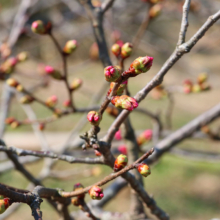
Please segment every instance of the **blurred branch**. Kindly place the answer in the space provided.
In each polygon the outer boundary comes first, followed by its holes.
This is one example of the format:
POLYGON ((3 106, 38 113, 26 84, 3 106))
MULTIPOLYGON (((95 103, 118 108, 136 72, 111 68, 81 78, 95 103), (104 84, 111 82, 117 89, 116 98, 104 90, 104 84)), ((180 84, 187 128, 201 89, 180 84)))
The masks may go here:
POLYGON ((115 0, 105 0, 102 4, 101 6, 102 10, 103 15, 109 8, 111 8, 115 0))

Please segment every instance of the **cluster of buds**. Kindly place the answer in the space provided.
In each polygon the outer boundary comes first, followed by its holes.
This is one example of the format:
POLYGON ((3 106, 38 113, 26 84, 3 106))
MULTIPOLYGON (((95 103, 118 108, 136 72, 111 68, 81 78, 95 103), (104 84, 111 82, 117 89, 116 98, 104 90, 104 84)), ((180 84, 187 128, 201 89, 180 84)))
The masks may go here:
POLYGON ((114 82, 118 80, 117 79, 121 76, 121 69, 117 66, 109 66, 104 69, 104 73, 106 81, 110 82, 114 82))
POLYGON ((54 95, 50 97, 46 100, 45 104, 49 107, 53 107, 57 104, 58 98, 57 100, 57 96, 54 95))
POLYGON ((111 102, 114 106, 122 109, 127 109, 125 110, 131 111, 136 108, 138 107, 138 102, 133 98, 126 95, 121 95, 123 96, 116 96, 112 97, 111 102))
MULTIPOLYGON (((75 206, 79 206, 80 204, 80 200, 83 200, 85 198, 85 194, 84 193, 79 195, 78 196, 71 199, 71 203, 75 206)), ((82 184, 80 183, 78 183, 74 185, 73 190, 74 191, 78 191, 83 189, 84 188, 82 184)))
POLYGON ((137 164, 137 169, 140 174, 145 177, 149 176, 151 174, 150 167, 146 164, 144 163, 140 163, 142 164, 137 164))
POLYGON ((197 93, 203 91, 209 90, 211 87, 207 82, 208 77, 206 73, 201 73, 197 78, 197 83, 193 84, 194 83, 190 80, 185 80, 183 83, 183 92, 187 94, 192 93, 190 92, 197 93))
POLYGON ((63 77, 60 72, 61 71, 57 70, 50 66, 45 66, 45 72, 48 76, 49 75, 55 79, 60 80, 64 79, 63 78, 63 77))
POLYGON ((0 204, 0 214, 4 213, 11 204, 11 203, 9 198, 4 198, 3 196, 3 199, 1 195, 0 204))
POLYGON ((22 124, 14 118, 13 117, 9 117, 5 119, 5 124, 12 126, 10 127, 12 128, 16 128, 20 126, 22 124))
POLYGON ((69 55, 75 51, 78 45, 77 41, 75 40, 71 40, 67 41, 63 49, 63 53, 66 55, 69 55))
POLYGON ((49 21, 46 25, 43 21, 39 20, 36 20, 38 21, 34 21, 32 24, 31 28, 34 33, 42 35, 47 34, 49 34, 51 32, 52 26, 50 22, 49 21))
POLYGON ((89 122, 93 125, 98 126, 102 118, 102 117, 98 112, 94 111, 90 111, 87 115, 87 118, 89 122))
POLYGON ((139 146, 140 146, 149 141, 153 138, 152 137, 153 134, 151 129, 148 129, 146 130, 137 137, 137 142, 139 146))
POLYGON ((122 73, 124 74, 121 75, 129 77, 134 77, 142 73, 144 73, 148 71, 151 67, 153 63, 153 57, 146 56, 144 57, 140 57, 134 60, 131 64, 128 70, 122 73))
POLYGON ((90 197, 94 200, 101 200, 104 196, 102 188, 98 187, 100 186, 95 185, 94 187, 93 185, 89 191, 89 193, 90 197))
POLYGON ((29 95, 25 95, 21 97, 19 101, 20 101, 21 104, 29 104, 33 102, 34 100, 35 99, 31 96, 29 95))
POLYGON ((133 46, 132 44, 128 42, 122 45, 121 45, 120 41, 118 44, 118 42, 114 44, 111 48, 112 53, 118 58, 126 59, 126 58, 130 57, 131 53, 132 55, 133 46))
POLYGON ((124 168, 127 164, 128 163, 128 159, 126 155, 122 154, 120 154, 116 159, 114 163, 114 172, 117 172, 124 168))
POLYGON ((83 82, 81 79, 77 78, 75 79, 71 82, 70 87, 71 91, 73 91, 80 88, 83 82))
POLYGON ((164 87, 163 85, 159 85, 157 86, 151 91, 151 95, 153 99, 158 100, 163 98, 167 96, 167 92, 164 87))
MULTIPOLYGON (((127 80, 123 82, 122 82, 118 88, 117 87, 116 95, 119 96, 123 94, 124 90, 125 89, 127 84, 127 80)), ((108 91, 107 95, 109 96, 111 93, 115 85, 114 81, 113 83, 112 81, 110 84, 110 89, 108 91)))

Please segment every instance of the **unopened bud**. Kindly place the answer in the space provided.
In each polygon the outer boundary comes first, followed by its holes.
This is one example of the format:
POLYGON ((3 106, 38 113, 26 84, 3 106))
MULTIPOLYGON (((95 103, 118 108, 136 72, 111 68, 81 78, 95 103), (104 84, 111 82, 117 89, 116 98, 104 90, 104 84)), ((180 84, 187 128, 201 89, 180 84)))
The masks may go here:
POLYGON ((100 188, 100 187, 95 185, 94 187, 93 185, 89 191, 89 194, 92 199, 95 200, 101 200, 104 196, 102 188, 100 188))
POLYGON ((122 139, 121 132, 119 129, 115 134, 115 136, 114 136, 116 140, 121 140, 122 139))
POLYGON ((196 93, 201 92, 201 86, 198 84, 194 84, 192 88, 192 92, 196 93))
POLYGON ((17 58, 13 57, 12 57, 7 60, 6 61, 6 62, 9 66, 14 67, 17 63, 18 62, 17 58))
MULTIPOLYGON (((121 83, 117 90, 116 95, 119 96, 123 94, 125 87, 126 89, 127 81, 126 81, 122 83, 121 83)), ((110 84, 110 89, 108 91, 107 95, 109 96, 111 93, 114 87, 115 83, 113 82, 112 82, 110 84)))
POLYGON ((83 81, 81 79, 77 78, 78 79, 74 79, 70 85, 70 88, 72 91, 77 89, 81 87, 83 81))
POLYGON ((99 157, 102 155, 98 150, 94 150, 95 155, 99 157))
POLYGON ((67 41, 63 49, 63 52, 67 55, 72 54, 70 53, 74 52, 77 47, 77 45, 78 45, 76 40, 71 40, 67 41))
POLYGON ((13 78, 9 78, 6 82, 9 86, 13 87, 17 87, 19 85, 18 81, 13 78))
POLYGON ((120 154, 116 159, 114 165, 114 172, 117 172, 122 169, 127 165, 128 161, 128 159, 126 155, 120 154))
POLYGON ((28 53, 24 51, 22 52, 17 55, 17 59, 19 62, 23 62, 23 61, 27 60, 28 56, 28 53))
POLYGON ((34 101, 34 98, 28 95, 24 95, 26 96, 21 97, 20 102, 22 104, 28 104, 34 101))
POLYGON ((0 202, 0 214, 4 213, 10 205, 10 199, 8 198, 3 198, 5 199, 1 199, 0 202))
POLYGON ((38 127, 40 131, 43 131, 45 127, 45 124, 44 123, 40 123, 38 127))
MULTIPOLYGON (((74 191, 78 191, 83 189, 85 187, 80 183, 78 183, 74 185, 73 190, 74 191)), ((79 199, 84 199, 85 195, 84 193, 81 194, 77 196, 79 199)))
POLYGON ((9 117, 5 119, 5 124, 11 125, 9 124, 13 123, 16 119, 14 117, 9 117))
POLYGON ((197 80, 198 84, 202 84, 202 83, 206 82, 208 77, 206 73, 202 73, 198 75, 200 76, 197 77, 197 80))
POLYGON ((99 58, 99 50, 98 45, 95 41, 91 46, 89 51, 89 55, 92 60, 98 60, 99 58))
POLYGON ((19 92, 24 92, 24 87, 20 84, 16 86, 16 90, 19 92))
POLYGON ((143 133, 138 136, 137 141, 138 145, 140 146, 148 141, 150 141, 152 139, 153 133, 151 129, 148 129, 143 132, 143 133))
POLYGON ((150 18, 154 18, 158 16, 161 12, 162 8, 162 4, 157 4, 155 5, 150 9, 149 14, 150 18))
POLYGON ((114 96, 111 101, 111 102, 114 106, 119 108, 129 110, 127 111, 132 111, 134 109, 138 107, 138 102, 133 98, 126 95, 121 95, 123 96, 114 96))
POLYGON ((121 75, 121 71, 118 67, 114 66, 109 66, 105 68, 104 71, 106 81, 111 82, 115 82, 121 75))
POLYGON ((77 197, 75 197, 71 199, 71 203, 75 206, 79 206, 80 204, 79 198, 77 197))
POLYGON ((88 121, 93 125, 99 125, 100 122, 102 118, 100 114, 98 112, 94 111, 90 111, 87 116, 88 121))
POLYGON ((10 124, 11 128, 15 129, 16 128, 20 126, 21 125, 20 122, 19 122, 15 120, 16 121, 14 121, 10 124))
POLYGON ((71 101, 70 100, 66 100, 63 102, 63 106, 67 108, 71 106, 71 101))
POLYGON ((120 48, 119 44, 114 44, 111 48, 112 53, 116 56, 119 56, 121 52, 121 46, 120 48))
POLYGON ((130 56, 132 52, 133 48, 133 45, 130 43, 128 42, 124 44, 121 49, 121 57, 125 59, 126 58, 130 56))
POLYGON ((57 103, 58 99, 57 100, 57 96, 54 95, 50 97, 46 100, 46 105, 50 107, 54 107, 57 103))
POLYGON ((123 154, 126 155, 127 155, 127 149, 126 145, 121 145, 118 147, 118 151, 123 154))
POLYGON ((55 79, 59 80, 63 79, 62 75, 61 75, 60 71, 57 70, 50 66, 46 66, 45 69, 46 74, 47 74, 51 76, 55 79))
POLYGON ((142 176, 146 177, 150 175, 151 173, 150 168, 147 164, 143 163, 139 164, 137 167, 138 171, 142 176))
POLYGON ((41 34, 46 34, 46 28, 44 23, 42 22, 44 21, 38 20, 36 22, 35 20, 32 24, 31 28, 34 33, 41 34))

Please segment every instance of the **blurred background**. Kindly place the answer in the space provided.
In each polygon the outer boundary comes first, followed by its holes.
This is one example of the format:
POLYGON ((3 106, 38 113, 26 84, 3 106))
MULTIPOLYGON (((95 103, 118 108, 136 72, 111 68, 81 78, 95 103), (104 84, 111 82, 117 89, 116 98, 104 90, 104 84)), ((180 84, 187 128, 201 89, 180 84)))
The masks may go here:
MULTIPOLYGON (((68 58, 68 65, 69 79, 79 78, 83 80, 82 87, 74 93, 74 101, 78 108, 88 107, 90 102, 101 89, 105 88, 104 95, 108 88, 103 75, 103 66, 98 56, 98 51, 90 21, 82 5, 73 0, 32 0, 24 17, 20 15, 26 1, 12 0, 0 0, 0 42, 1 46, 9 40, 13 46, 10 54, 15 55, 23 51, 27 51, 29 55, 28 60, 16 66, 14 77, 20 81, 26 88, 31 88, 40 83, 34 91, 35 96, 44 99, 55 94, 59 99, 58 108, 67 97, 67 93, 63 83, 46 77, 43 70, 45 65, 51 65, 58 69, 62 67, 60 56, 48 36, 38 35, 31 32, 31 23, 36 20, 51 21, 53 25, 53 32, 60 45, 64 46, 67 40, 76 39, 79 45, 75 53, 68 58), (10 39, 11 31, 16 29, 22 19, 24 24, 18 35, 17 39, 10 39)), ((184 55, 167 74, 161 87, 153 90, 139 106, 145 108, 158 115, 163 123, 165 135, 181 127, 197 116, 220 102, 220 64, 219 60, 220 48, 220 22, 217 22, 198 43, 189 54, 184 55), (202 72, 208 76, 207 83, 208 88, 203 90, 196 88, 190 93, 184 92, 184 80, 191 80, 195 85, 198 77, 202 72)), ((146 189, 154 198, 160 207, 170 215, 171 219, 182 220, 195 220, 220 218, 220 161, 204 157, 188 157, 171 152, 166 154, 162 159, 152 166, 152 174, 144 180, 146 189)), ((150 71, 129 81, 129 90, 133 96, 151 80, 176 47, 181 21, 183 0, 163 0, 161 13, 150 21, 141 38, 137 41, 137 35, 140 25, 144 23, 148 14, 149 3, 143 0, 115 0, 113 7, 106 12, 103 24, 112 62, 116 65, 117 61, 110 51, 111 45, 118 41, 135 43, 134 52, 125 62, 125 70, 136 57, 148 55, 154 57, 154 62, 150 71)), ((60 173, 60 177, 54 179, 52 175, 42 181, 46 187, 62 188, 68 191, 72 190, 73 183, 80 182, 86 186, 99 180, 111 172, 110 168, 99 165, 88 165, 70 164, 58 161, 53 168, 53 173, 60 173)), ((75 146, 79 141, 78 135, 70 136, 70 131, 76 126, 82 115, 80 112, 72 115, 66 116, 46 125, 43 134, 49 146, 55 151, 59 150, 68 138, 70 146, 75 146)), ((24 125, 14 129, 7 125, 3 140, 9 145, 25 149, 41 150, 41 142, 32 130, 32 125, 24 125)), ((220 1, 192 0, 189 16, 189 26, 186 39, 190 38, 202 25, 208 17, 220 9, 220 1)), ((178 149, 191 150, 216 154, 220 153, 219 140, 215 140, 201 136, 188 139, 177 146, 178 149)), ((19 188, 27 188, 30 184, 20 173, 12 169, 11 163, 7 161, 5 155, 1 154, 0 182, 19 188)), ((130 189, 126 186, 117 196, 104 207, 104 210, 125 212, 129 210, 130 189)), ((150 118, 138 112, 131 113, 131 121, 137 134, 147 129, 154 129, 150 118)), ((26 112, 14 95, 7 115, 23 121, 27 118, 26 112)), ((25 220, 32 219, 29 207, 22 204, 17 210, 7 217, 0 217, 0 219, 12 220, 16 218, 25 220)), ((46 161, 41 159, 27 164, 24 166, 37 177, 46 161)), ((36 102, 30 105, 38 118, 45 118, 51 115, 50 111, 36 102)), ((58 219, 57 215, 46 202, 42 202, 43 215, 45 219, 58 219)), ((114 118, 105 112, 102 122, 100 137, 104 135, 114 118)), ((220 129, 220 119, 208 126, 201 133, 210 129, 219 135, 220 129)), ((4 82, 0 80, 0 97, 4 98, 4 82)), ((87 124, 77 132, 80 134, 89 129, 91 125, 87 124)), ((73 154, 84 156, 93 153, 89 151, 84 153, 79 150, 73 154)), ((100 0, 93 0, 94 6, 99 6, 100 0)), ((153 146, 153 142, 149 141, 144 147, 153 146)), ((117 148, 121 143, 115 141, 113 146, 117 148)), ((103 95, 96 104, 100 104, 104 97, 103 95)), ((78 210, 71 205, 70 210, 78 210)), ((112 184, 108 183, 104 188, 112 184)))

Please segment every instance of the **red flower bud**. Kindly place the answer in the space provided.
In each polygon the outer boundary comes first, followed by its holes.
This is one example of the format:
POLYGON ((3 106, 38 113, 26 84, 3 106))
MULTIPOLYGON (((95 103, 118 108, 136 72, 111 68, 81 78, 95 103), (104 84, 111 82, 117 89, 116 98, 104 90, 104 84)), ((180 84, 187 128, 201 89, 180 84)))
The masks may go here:
POLYGON ((92 199, 95 200, 101 200, 104 196, 102 188, 100 188, 100 187, 95 185, 94 187, 93 185, 89 191, 89 194, 92 199))
POLYGON ((87 116, 88 121, 93 125, 99 125, 100 122, 102 118, 100 114, 98 112, 94 111, 90 111, 87 116))
POLYGON ((71 40, 67 41, 63 49, 63 52, 67 55, 72 54, 70 53, 74 52, 78 45, 76 40, 71 40))
POLYGON ((126 145, 121 145, 118 147, 118 151, 123 154, 126 155, 127 155, 127 149, 126 145))
POLYGON ((138 136, 137 141, 138 145, 140 146, 146 142, 151 140, 152 138, 152 136, 153 134, 151 129, 148 129, 146 130, 141 134, 138 136))
POLYGON ((46 32, 46 28, 43 22, 44 21, 38 20, 36 22, 35 20, 32 24, 31 28, 34 33, 41 34, 46 34, 47 30, 46 32))
POLYGON ((17 87, 19 85, 18 81, 13 78, 9 78, 6 82, 9 86, 13 87, 17 87))
MULTIPOLYGON (((127 81, 123 81, 125 82, 121 83, 117 90, 116 95, 118 96, 122 95, 127 84, 127 81)), ((108 91, 107 95, 109 96, 111 94, 112 90, 114 87, 115 83, 113 82, 111 82, 110 85, 110 89, 108 91)))
MULTIPOLYGON (((82 190, 84 187, 81 183, 78 183, 74 185, 73 190, 74 191, 82 190)), ((84 193, 79 195, 78 194, 77 198, 82 199, 86 198, 85 197, 85 194, 84 193)))
POLYGON ((67 108, 70 107, 71 102, 69 101, 71 100, 66 100, 63 102, 63 106, 67 108))
POLYGON ((105 68, 104 71, 106 81, 111 82, 115 82, 121 75, 121 71, 118 67, 114 66, 109 66, 105 68))
POLYGON ((94 150, 95 155, 98 156, 102 156, 102 155, 98 150, 94 150))
POLYGON ((44 123, 40 123, 38 127, 40 131, 43 131, 45 127, 45 124, 44 123))
POLYGON ((50 107, 54 107, 57 103, 58 99, 57 100, 57 96, 54 95, 50 97, 46 100, 46 105, 50 107))
POLYGON ((0 202, 0 214, 4 213, 7 208, 11 205, 10 203, 10 199, 8 198, 3 198, 5 199, 1 199, 0 202))
POLYGON ((117 172, 122 169, 127 165, 128 161, 128 159, 126 155, 120 154, 116 159, 114 165, 114 171, 117 172))
POLYGON ((132 52, 133 48, 133 45, 130 43, 128 42, 124 44, 121 49, 121 57, 125 59, 126 58, 130 56, 132 52))
POLYGON ((142 176, 146 177, 150 175, 151 174, 150 167, 146 164, 142 163, 137 166, 138 171, 142 176))
POLYGON ((51 76, 55 79, 60 80, 63 78, 60 72, 61 71, 56 70, 52 67, 50 66, 46 66, 45 69, 46 74, 50 75, 51 76))
POLYGON ((115 136, 114 136, 116 140, 121 140, 122 139, 121 132, 119 129, 115 134, 115 136))
POLYGON ((132 111, 134 109, 138 107, 138 102, 133 98, 126 95, 121 95, 123 96, 114 96, 111 101, 111 102, 114 106, 119 108, 129 110, 127 111, 132 111))
POLYGON ((75 197, 71 199, 71 203, 75 206, 79 206, 80 204, 79 198, 77 197, 75 197))
POLYGON ((119 56, 121 52, 121 46, 120 48, 119 44, 115 43, 117 44, 114 44, 111 48, 112 53, 116 56, 119 56))
POLYGON ((20 103, 25 104, 29 104, 34 101, 34 98, 28 95, 26 95, 20 98, 20 103))
POLYGON ((81 79, 77 78, 73 80, 70 86, 70 87, 72 91, 77 89, 81 87, 83 81, 81 79))

